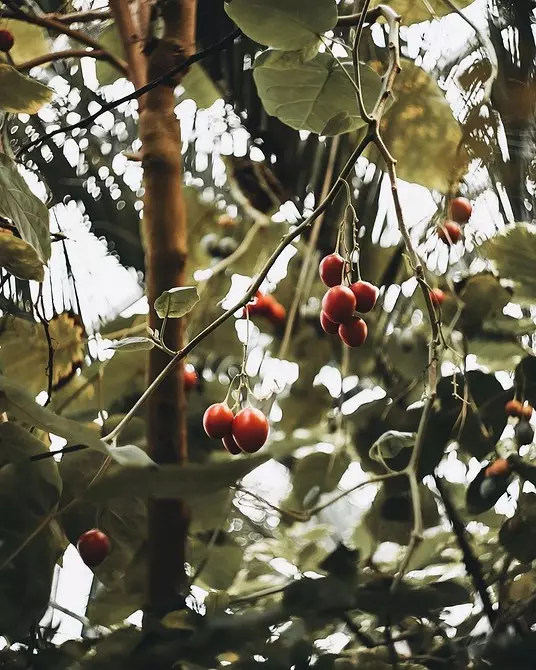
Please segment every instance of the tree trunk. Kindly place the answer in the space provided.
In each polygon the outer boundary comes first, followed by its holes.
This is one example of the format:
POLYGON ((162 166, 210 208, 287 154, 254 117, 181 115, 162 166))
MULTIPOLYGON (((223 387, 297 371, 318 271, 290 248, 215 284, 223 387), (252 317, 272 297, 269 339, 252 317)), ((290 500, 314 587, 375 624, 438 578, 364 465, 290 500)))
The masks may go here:
MULTIPOLYGON (((142 147, 145 189, 143 227, 146 264, 146 283, 149 306, 149 327, 159 330, 162 325, 153 308, 154 302, 164 290, 183 285, 187 248, 187 221, 183 194, 180 125, 174 111, 176 101, 174 93, 175 84, 156 87, 146 95, 139 125, 142 147)), ((189 513, 187 506, 180 500, 150 500, 149 505, 149 542, 147 604, 146 612, 158 616, 178 607, 187 584, 185 566, 189 513)), ((184 463, 187 459, 186 413, 182 363, 173 370, 148 400, 148 447, 150 456, 158 463, 184 463)), ((162 4, 165 27, 164 35, 148 58, 148 78, 152 79, 170 70, 179 60, 192 54, 195 46, 196 0, 168 0, 162 4)), ((165 342, 175 351, 183 346, 183 320, 169 320, 165 333, 165 342)), ((156 378, 170 358, 157 347, 149 353, 149 383, 156 378)))

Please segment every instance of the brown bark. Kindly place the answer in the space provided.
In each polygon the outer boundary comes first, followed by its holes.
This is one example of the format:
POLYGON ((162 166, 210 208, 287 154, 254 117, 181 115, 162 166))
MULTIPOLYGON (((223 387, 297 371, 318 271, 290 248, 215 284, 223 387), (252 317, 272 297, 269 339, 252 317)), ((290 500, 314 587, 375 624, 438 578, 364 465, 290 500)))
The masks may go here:
MULTIPOLYGON (((149 327, 161 329, 161 323, 153 309, 156 298, 165 290, 184 284, 184 274, 187 251, 187 221, 183 194, 180 125, 174 111, 176 103, 173 85, 162 85, 147 93, 139 124, 142 146, 145 190, 143 229, 146 258, 146 285, 150 308, 149 327)), ((147 611, 158 616, 177 606, 177 596, 184 593, 187 584, 185 565, 189 515, 188 507, 179 500, 152 500, 149 504, 149 551, 147 611)), ((183 380, 183 363, 176 366, 148 400, 148 452, 157 463, 184 463, 187 459, 186 407, 183 380)), ((162 6, 166 32, 148 59, 149 77, 159 76, 177 64, 177 59, 192 54, 195 47, 195 28, 196 0, 169 0, 162 6)), ((166 344, 178 351, 183 346, 183 320, 169 320, 165 333, 166 344)), ((169 357, 157 347, 149 353, 149 382, 153 381, 169 361, 169 357)))
MULTIPOLYGON (((144 38, 137 29, 129 6, 129 0, 109 0, 110 8, 123 43, 127 60, 129 72, 129 77, 136 89, 140 88, 147 83, 147 61, 144 53, 145 43, 144 38)), ((143 103, 143 97, 139 101, 140 107, 143 103)))

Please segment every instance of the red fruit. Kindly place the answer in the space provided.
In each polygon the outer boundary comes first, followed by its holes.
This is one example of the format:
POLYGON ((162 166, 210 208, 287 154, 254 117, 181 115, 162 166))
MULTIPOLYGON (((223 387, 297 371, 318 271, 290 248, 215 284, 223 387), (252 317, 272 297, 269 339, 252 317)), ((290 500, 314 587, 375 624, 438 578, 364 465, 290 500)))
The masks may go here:
POLYGON ((246 408, 237 413, 232 424, 232 436, 239 448, 247 453, 255 453, 264 445, 267 439, 269 431, 269 424, 265 415, 259 410, 255 408, 246 408))
POLYGON ((445 221, 442 226, 438 226, 437 231, 439 239, 449 246, 452 244, 456 244, 461 238, 461 230, 459 226, 456 222, 452 221, 445 221))
POLYGON ((197 385, 198 381, 198 376, 194 367, 190 364, 186 364, 184 371, 184 383, 185 391, 189 391, 193 389, 197 385))
POLYGON ((221 439, 231 433, 231 429, 234 417, 232 410, 224 403, 217 403, 208 407, 203 416, 203 426, 206 433, 211 439, 221 439))
POLYGON ((366 340, 368 332, 367 324, 364 320, 357 317, 353 320, 347 323, 340 325, 338 333, 342 341, 349 347, 359 347, 363 345, 366 340))
POLYGON ((0 51, 5 52, 9 52, 12 47, 13 47, 14 43, 14 37, 10 30, 2 29, 0 32, 0 51))
POLYGON ((242 451, 231 434, 230 434, 223 437, 222 440, 223 445, 228 452, 232 455, 238 455, 242 453, 242 451))
POLYGON ((359 281, 354 283, 350 287, 351 291, 353 292, 357 303, 356 309, 361 313, 366 313, 371 311, 374 307, 376 303, 379 291, 377 287, 370 283, 365 281, 359 281))
POLYGON ((284 306, 278 302, 274 300, 270 312, 267 316, 270 322, 275 325, 281 327, 285 325, 286 321, 286 310, 284 306))
POLYGON ((429 292, 432 304, 437 307, 443 304, 446 296, 445 292, 438 288, 434 288, 429 292))
POLYGON ((322 282, 329 287, 333 287, 342 284, 343 272, 345 263, 343 258, 338 254, 334 253, 323 258, 319 266, 319 272, 322 282))
POLYGON ((472 213, 472 206, 470 202, 467 198, 461 197, 457 197, 450 202, 449 210, 452 220, 459 223, 467 223, 472 213))
POLYGON ((485 472, 485 476, 491 477, 496 476, 503 476, 509 474, 510 470, 510 465, 508 461, 503 458, 497 459, 486 468, 485 472))
POLYGON ((522 417, 523 407, 522 403, 518 400, 513 399, 509 401, 505 404, 505 410, 508 416, 515 417, 522 417))
POLYGON ((520 416, 522 419, 526 419, 528 422, 531 418, 533 413, 533 408, 531 405, 527 404, 522 407, 520 416))
POLYGON ((78 540, 77 547, 79 553, 84 563, 89 567, 95 567, 101 564, 109 553, 111 547, 109 538, 105 533, 98 529, 94 528, 83 533, 78 540))
POLYGON ((323 311, 321 311, 320 316, 320 321, 322 329, 327 333, 333 335, 338 334, 339 328, 339 324, 335 323, 329 319, 323 311))
POLYGON ((348 287, 342 286, 335 286, 327 291, 322 301, 322 310, 325 314, 332 322, 340 324, 351 320, 356 307, 356 299, 354 294, 348 287))
POLYGON ((270 317, 274 305, 278 304, 276 300, 270 295, 264 295, 258 291, 255 297, 244 309, 242 316, 245 318, 247 312, 250 317, 256 315, 267 317, 270 317))

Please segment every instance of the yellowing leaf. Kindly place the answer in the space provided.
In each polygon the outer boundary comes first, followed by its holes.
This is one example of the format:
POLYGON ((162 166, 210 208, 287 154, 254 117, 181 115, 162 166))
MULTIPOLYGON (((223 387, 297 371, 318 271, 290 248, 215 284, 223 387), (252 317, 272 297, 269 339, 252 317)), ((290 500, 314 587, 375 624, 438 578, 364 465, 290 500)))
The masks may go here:
POLYGON ((0 109, 6 112, 34 114, 38 112, 42 106, 48 103, 52 98, 53 91, 39 82, 32 79, 22 74, 9 64, 0 64, 0 109))
POLYGON ((16 277, 23 280, 33 280, 38 282, 42 282, 44 278, 44 266, 35 249, 29 244, 20 238, 3 231, 0 235, 0 267, 4 268, 16 277))
POLYGON ((2 29, 6 29, 12 32, 14 39, 14 44, 9 53, 15 64, 17 65, 50 52, 51 50, 49 40, 45 29, 39 26, 33 25, 29 23, 12 19, 2 19, 2 29))
MULTIPOLYGON (((452 11, 443 0, 393 0, 388 4, 402 16, 402 20, 403 24, 409 24, 429 20, 446 15, 452 11)), ((458 0, 456 3, 457 7, 461 9, 468 5, 471 0, 458 0)))

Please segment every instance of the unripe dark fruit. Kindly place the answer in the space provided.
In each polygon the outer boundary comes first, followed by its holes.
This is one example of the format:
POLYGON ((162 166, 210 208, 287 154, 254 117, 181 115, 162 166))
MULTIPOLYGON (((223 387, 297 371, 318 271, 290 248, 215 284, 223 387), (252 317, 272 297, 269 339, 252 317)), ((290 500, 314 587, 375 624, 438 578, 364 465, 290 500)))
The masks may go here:
POLYGON ((239 244, 233 238, 229 237, 225 237, 220 240, 217 247, 219 256, 223 258, 226 258, 235 252, 239 244))
POLYGON ((9 52, 14 44, 14 37, 10 30, 5 29, 1 29, 0 32, 0 52, 9 52))
POLYGON ((375 306, 379 292, 377 287, 370 283, 365 281, 359 281, 352 284, 350 287, 356 298, 356 310, 361 313, 366 313, 371 311, 375 306))
POLYGON ((521 419, 515 427, 515 439, 518 446, 523 446, 532 444, 534 437, 534 430, 527 420, 521 419))
POLYGON ((98 529, 94 528, 82 534, 78 540, 77 547, 79 553, 84 563, 89 567, 96 567, 102 563, 109 553, 111 547, 109 538, 105 533, 98 529))
POLYGON ((450 202, 449 208, 450 216, 452 220, 458 223, 467 223, 471 217, 472 211, 472 206, 470 202, 467 198, 461 197, 457 197, 450 202))

